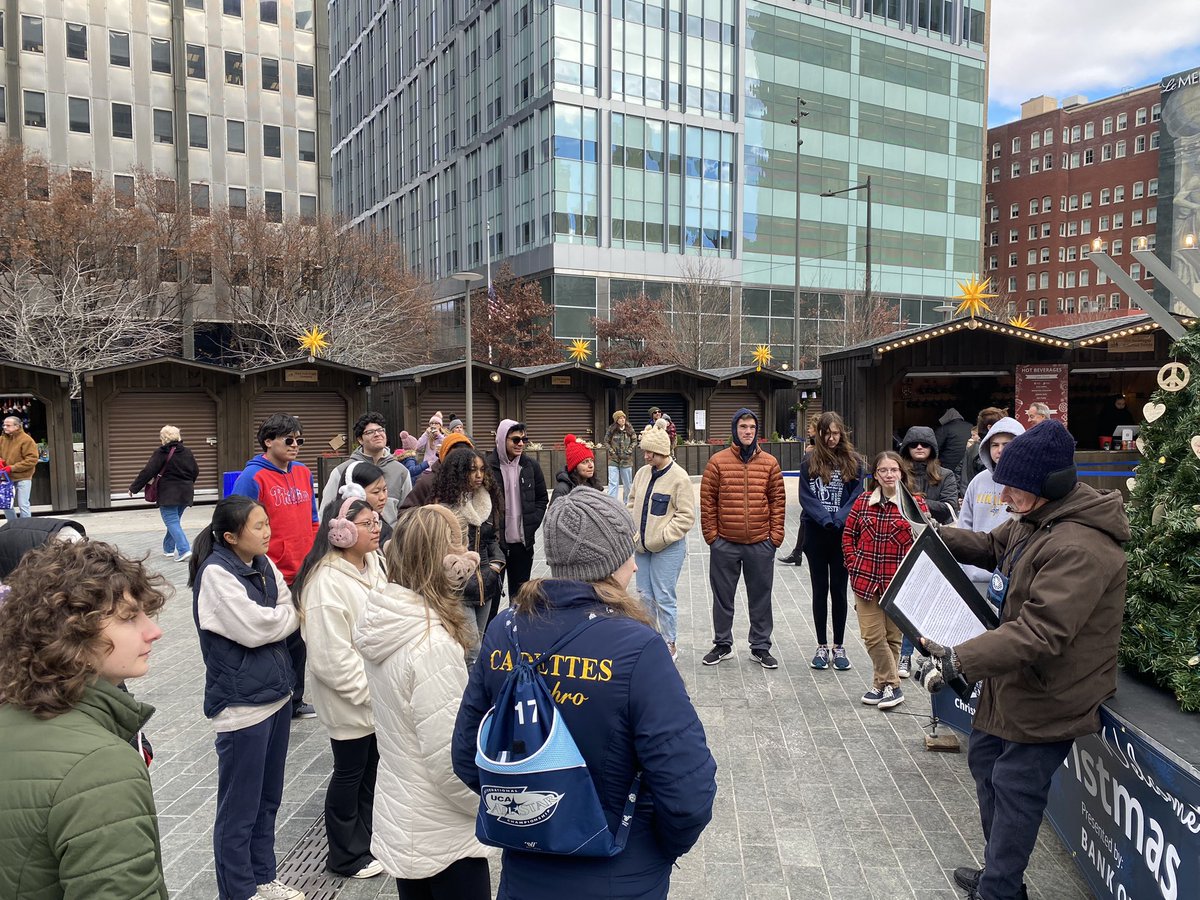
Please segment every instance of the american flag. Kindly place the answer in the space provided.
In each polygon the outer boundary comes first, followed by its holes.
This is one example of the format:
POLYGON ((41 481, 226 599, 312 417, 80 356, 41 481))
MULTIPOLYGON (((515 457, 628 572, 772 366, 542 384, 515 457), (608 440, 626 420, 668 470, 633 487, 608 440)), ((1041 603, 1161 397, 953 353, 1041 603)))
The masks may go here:
POLYGON ((487 306, 489 318, 497 317, 500 313, 502 306, 500 302, 494 284, 489 280, 487 291, 487 306))

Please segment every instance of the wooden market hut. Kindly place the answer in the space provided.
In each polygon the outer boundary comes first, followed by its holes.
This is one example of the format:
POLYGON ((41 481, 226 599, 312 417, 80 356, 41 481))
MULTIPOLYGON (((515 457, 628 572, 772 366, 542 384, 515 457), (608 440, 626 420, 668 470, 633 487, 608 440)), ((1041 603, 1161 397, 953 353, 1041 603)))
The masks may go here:
POLYGON ((30 502, 32 507, 48 508, 54 512, 73 511, 78 504, 75 474, 69 373, 61 370, 36 366, 9 359, 0 359, 0 395, 6 408, 24 406, 28 420, 27 430, 44 451, 35 471, 31 487, 30 502))

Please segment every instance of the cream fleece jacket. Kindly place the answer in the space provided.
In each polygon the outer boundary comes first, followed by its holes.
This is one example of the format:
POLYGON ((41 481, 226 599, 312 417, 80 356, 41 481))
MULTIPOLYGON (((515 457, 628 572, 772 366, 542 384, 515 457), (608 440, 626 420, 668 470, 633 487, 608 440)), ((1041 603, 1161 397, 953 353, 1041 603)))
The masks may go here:
POLYGON ((671 544, 687 535, 696 522, 696 498, 691 479, 681 465, 673 461, 671 466, 654 481, 652 493, 647 497, 653 471, 652 465, 644 465, 635 472, 628 505, 635 524, 635 547, 653 553, 661 551, 671 544), (643 511, 645 514, 643 535, 643 511))
POLYGON ((333 740, 352 740, 372 734, 375 729, 373 711, 362 659, 352 643, 353 628, 363 608, 369 591, 382 588, 387 582, 379 554, 371 553, 366 556, 367 571, 363 575, 338 554, 332 552, 309 576, 303 590, 304 617, 302 631, 307 647, 307 669, 311 676, 309 694, 319 719, 333 740))

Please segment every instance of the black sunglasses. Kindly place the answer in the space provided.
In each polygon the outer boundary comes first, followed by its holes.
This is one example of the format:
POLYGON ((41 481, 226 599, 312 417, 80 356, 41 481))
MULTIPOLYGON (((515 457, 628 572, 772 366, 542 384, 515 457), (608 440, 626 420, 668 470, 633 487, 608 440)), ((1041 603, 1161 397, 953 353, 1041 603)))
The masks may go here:
POLYGON ((303 446, 305 442, 305 438, 294 438, 289 436, 284 438, 284 442, 286 446, 303 446))
POLYGON ((523 444, 529 441, 528 436, 513 436, 509 439, 515 444, 523 444))
POLYGON ((931 445, 927 443, 923 442, 915 442, 910 445, 911 448, 917 448, 932 449, 931 445))

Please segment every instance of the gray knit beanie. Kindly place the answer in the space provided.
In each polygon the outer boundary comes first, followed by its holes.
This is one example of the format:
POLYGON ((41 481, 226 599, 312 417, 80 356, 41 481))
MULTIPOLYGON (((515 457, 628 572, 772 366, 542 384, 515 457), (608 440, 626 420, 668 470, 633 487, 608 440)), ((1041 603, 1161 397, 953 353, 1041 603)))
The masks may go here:
POLYGON ((633 535, 634 523, 625 506, 604 492, 582 485, 550 504, 544 523, 545 556, 553 578, 593 582, 602 580, 617 571, 634 553, 633 535))

